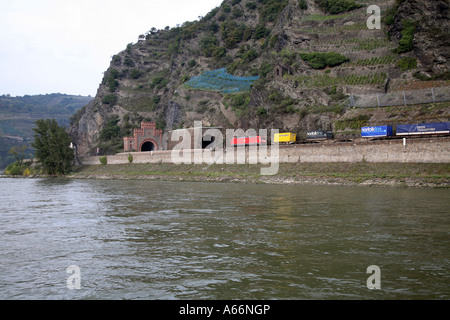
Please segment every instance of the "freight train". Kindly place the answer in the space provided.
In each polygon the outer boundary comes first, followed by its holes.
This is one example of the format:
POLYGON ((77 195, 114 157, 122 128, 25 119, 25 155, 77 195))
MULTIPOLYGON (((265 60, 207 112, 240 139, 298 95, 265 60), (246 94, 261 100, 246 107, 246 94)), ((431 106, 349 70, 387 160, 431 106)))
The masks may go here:
MULTIPOLYGON (((361 128, 361 138, 380 139, 399 138, 407 136, 420 136, 424 137, 431 136, 444 136, 450 134, 450 122, 444 122, 440 123, 432 123, 414 124, 398 125, 395 127, 386 125, 382 126, 369 126, 361 128)), ((307 142, 318 142, 326 140, 334 140, 334 135, 331 131, 318 130, 307 132, 307 142)), ((295 134, 289 133, 283 133, 279 135, 287 137, 295 134)), ((297 143, 300 141, 290 141, 290 143, 297 143)), ((275 139, 275 143, 283 141, 275 139)))
MULTIPOLYGON (((441 123, 431 123, 404 125, 397 125, 394 131, 394 126, 369 126, 361 128, 361 137, 367 139, 379 139, 400 138, 406 136, 428 136, 433 135, 438 136, 450 134, 450 122, 445 122, 441 123)), ((235 147, 267 144, 267 138, 260 136, 244 136, 240 137, 234 137, 231 141, 231 145, 235 147)), ((328 130, 317 130, 313 131, 307 132, 307 142, 334 141, 334 133, 328 130)), ((301 143, 299 142, 295 133, 287 132, 274 135, 273 139, 274 143, 281 144, 294 144, 301 143)), ((338 140, 342 142, 347 140, 338 140)))

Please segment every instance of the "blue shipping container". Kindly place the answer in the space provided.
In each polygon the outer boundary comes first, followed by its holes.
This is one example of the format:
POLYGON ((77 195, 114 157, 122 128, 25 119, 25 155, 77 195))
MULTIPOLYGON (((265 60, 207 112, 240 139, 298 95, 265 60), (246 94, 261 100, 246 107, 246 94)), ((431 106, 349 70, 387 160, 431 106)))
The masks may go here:
POLYGON ((450 122, 445 122, 441 123, 428 123, 424 124, 402 125, 397 125, 397 135, 410 135, 431 134, 435 134, 450 133, 450 122))
POLYGON ((393 128, 390 126, 375 126, 371 127, 365 127, 361 128, 361 134, 363 138, 366 137, 382 137, 393 136, 393 128))

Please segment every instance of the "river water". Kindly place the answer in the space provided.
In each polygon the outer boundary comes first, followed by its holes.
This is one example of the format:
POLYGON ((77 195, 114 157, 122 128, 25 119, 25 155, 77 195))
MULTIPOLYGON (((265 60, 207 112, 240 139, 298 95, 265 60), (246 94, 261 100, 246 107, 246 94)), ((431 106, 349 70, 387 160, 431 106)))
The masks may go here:
POLYGON ((54 179, 6 179, 0 179, 0 299, 227 299, 320 299, 450 299, 450 191, 442 189, 408 189, 318 186, 203 183, 144 181, 110 181, 54 179), (375 273, 367 273, 367 268, 373 265, 380 267, 375 273), (379 289, 368 289, 368 277, 370 283, 379 285, 379 289), (76 266, 78 270, 68 270, 68 266, 76 266))

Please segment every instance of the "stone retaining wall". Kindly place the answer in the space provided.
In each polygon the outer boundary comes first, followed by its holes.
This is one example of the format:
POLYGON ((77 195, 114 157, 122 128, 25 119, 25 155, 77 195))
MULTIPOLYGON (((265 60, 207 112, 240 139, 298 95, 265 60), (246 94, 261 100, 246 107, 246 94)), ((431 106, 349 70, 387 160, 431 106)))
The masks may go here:
MULTIPOLYGON (((450 163, 450 137, 441 137, 439 138, 428 138, 424 139, 412 138, 407 138, 405 146, 403 139, 399 139, 384 141, 368 141, 290 145, 279 147, 279 163, 318 162, 324 163, 331 162, 374 162, 419 163, 450 163)), ((172 151, 155 151, 157 152, 136 153, 123 153, 111 156, 107 156, 108 164, 123 164, 128 163, 128 155, 132 154, 133 158, 133 163, 173 163, 172 159, 172 151)), ((190 159, 194 162, 200 162, 207 155, 204 150, 190 150, 191 155, 190 159)), ((248 148, 245 153, 246 163, 262 162, 259 153, 250 153, 248 148)), ((98 156, 80 157, 80 159, 83 165, 96 165, 101 163, 98 156)), ((270 156, 270 149, 269 156, 264 163, 273 162, 270 156)))

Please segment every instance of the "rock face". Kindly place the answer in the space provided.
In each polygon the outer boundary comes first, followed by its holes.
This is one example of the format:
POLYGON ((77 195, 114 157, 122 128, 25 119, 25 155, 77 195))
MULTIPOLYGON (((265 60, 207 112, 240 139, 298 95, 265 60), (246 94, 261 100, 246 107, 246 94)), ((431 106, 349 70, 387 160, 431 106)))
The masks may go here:
POLYGON ((78 117, 79 121, 70 127, 70 133, 80 155, 92 152, 99 146, 109 153, 119 152, 121 137, 131 135, 132 128, 139 127, 141 121, 152 121, 166 132, 173 129, 193 127, 194 121, 203 121, 203 126, 219 126, 225 128, 279 129, 294 132, 301 136, 308 130, 334 129, 336 121, 347 117, 346 100, 350 94, 383 93, 392 89, 399 83, 403 84, 417 81, 412 74, 425 78, 448 79, 449 55, 448 36, 448 1, 444 0, 378 0, 382 12, 393 11, 393 18, 389 25, 383 22, 381 30, 368 30, 366 23, 369 16, 364 0, 361 7, 333 14, 317 0, 269 0, 265 1, 247 0, 226 0, 199 21, 187 22, 176 28, 160 30, 153 28, 135 44, 129 44, 125 50, 114 56, 94 99, 78 117), (234 76, 260 76, 249 92, 225 95, 215 91, 194 90, 185 85, 188 80, 206 71, 224 68, 234 76), (347 62, 327 65, 321 68, 313 68, 313 62, 302 59, 302 53, 335 52, 346 58, 347 62), (402 37, 402 27, 406 18, 416 22, 413 50, 403 53, 393 53, 402 37), (112 137, 116 143, 101 140, 101 133, 114 115, 119 117, 117 134, 112 137), (416 59, 418 65, 405 68, 398 65, 398 61, 405 57, 416 59))
POLYGON ((418 59, 421 66, 421 71, 429 76, 439 77, 449 72, 450 64, 450 39, 448 35, 450 34, 449 5, 449 0, 443 0, 427 1, 419 0, 407 0, 400 1, 394 17, 396 21, 390 29, 393 40, 398 41, 401 39, 401 34, 402 26, 405 21, 409 20, 414 22, 416 30, 414 34, 413 53, 418 59))

